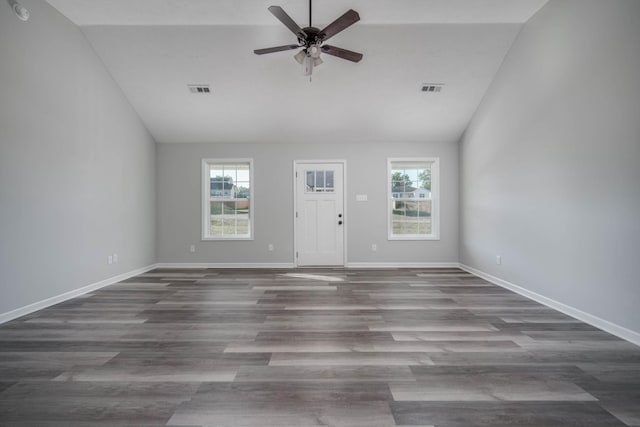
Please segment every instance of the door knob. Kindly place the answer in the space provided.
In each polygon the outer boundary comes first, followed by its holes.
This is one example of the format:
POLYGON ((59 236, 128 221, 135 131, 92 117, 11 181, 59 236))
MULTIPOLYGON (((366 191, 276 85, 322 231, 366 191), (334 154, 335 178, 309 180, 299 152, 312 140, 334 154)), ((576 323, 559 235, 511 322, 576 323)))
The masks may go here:
POLYGON ((342 225, 343 223, 343 221, 338 221, 338 225, 342 225))

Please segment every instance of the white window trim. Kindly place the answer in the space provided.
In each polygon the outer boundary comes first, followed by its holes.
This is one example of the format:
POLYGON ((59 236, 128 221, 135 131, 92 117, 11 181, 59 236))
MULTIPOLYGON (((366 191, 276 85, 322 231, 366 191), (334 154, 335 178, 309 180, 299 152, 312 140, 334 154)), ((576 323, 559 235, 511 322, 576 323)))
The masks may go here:
POLYGON ((388 240, 440 240, 440 176, 439 169, 440 157, 405 157, 401 158, 387 158, 387 220, 388 240), (405 235, 394 235, 392 221, 392 204, 394 200, 392 190, 392 163, 399 162, 428 162, 432 163, 431 174, 431 190, 432 210, 431 215, 432 233, 428 235, 409 234, 405 235))
POLYGON ((253 158, 202 158, 201 184, 202 188, 201 193, 202 208, 201 235, 201 241, 250 241, 254 240, 255 233, 254 228, 255 204, 254 189, 255 184, 253 158), (249 237, 219 236, 208 236, 207 231, 209 226, 210 192, 210 180, 208 167, 210 163, 217 164, 226 164, 249 163, 250 201, 249 230, 249 237))

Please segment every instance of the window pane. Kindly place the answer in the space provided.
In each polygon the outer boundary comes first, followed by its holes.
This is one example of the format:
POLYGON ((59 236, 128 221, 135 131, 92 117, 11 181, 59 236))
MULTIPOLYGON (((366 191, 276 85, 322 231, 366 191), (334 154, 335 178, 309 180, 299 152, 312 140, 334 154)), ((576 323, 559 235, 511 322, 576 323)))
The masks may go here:
POLYGON ((248 171, 240 170, 237 171, 237 175, 236 182, 238 183, 247 182, 247 184, 250 180, 248 171))
POLYGON ((211 234, 221 234, 222 230, 223 207, 224 208, 223 202, 216 202, 212 201, 210 204, 210 214, 211 234))
POLYGON ((315 172, 316 182, 316 187, 324 189, 325 185, 324 175, 324 171, 317 171, 315 172))
POLYGON ((233 217, 225 216, 223 220, 223 234, 226 235, 235 235, 236 233, 235 222, 236 222, 234 218, 233 217))
POLYGON ((210 169, 210 176, 211 178, 215 178, 217 177, 221 179, 224 173, 221 166, 211 166, 210 169))
POLYGON ((236 199, 239 199, 246 200, 246 204, 248 205, 248 200, 250 196, 250 184, 248 183, 238 183, 236 195, 236 199))
POLYGON ((306 191, 309 192, 313 192, 315 187, 315 175, 314 171, 307 171, 306 174, 306 191))
POLYGON ((326 171, 325 176, 326 178, 326 182, 325 187, 328 189, 333 189, 334 187, 334 172, 332 171, 326 171))
POLYGON ((431 200, 421 200, 416 202, 415 202, 417 213, 418 211, 417 215, 421 217, 430 217, 431 215, 431 200))
POLYGON ((404 235, 415 234, 419 234, 419 225, 417 221, 412 219, 405 219, 398 221, 394 221, 394 234, 404 235))
POLYGON ((223 202, 210 201, 210 215, 213 216, 217 215, 221 215, 223 211, 223 202))
POLYGON ((419 175, 419 179, 418 186, 421 188, 429 190, 431 189, 431 171, 430 167, 422 170, 421 174, 419 175))
POLYGON ((420 223, 419 227, 419 233, 422 234, 431 234, 432 227, 431 226, 431 220, 429 219, 430 220, 426 220, 420 223))
POLYGON ((248 217, 245 219, 237 219, 237 224, 236 222, 237 229, 237 233, 242 235, 245 234, 249 234, 249 222, 248 217))

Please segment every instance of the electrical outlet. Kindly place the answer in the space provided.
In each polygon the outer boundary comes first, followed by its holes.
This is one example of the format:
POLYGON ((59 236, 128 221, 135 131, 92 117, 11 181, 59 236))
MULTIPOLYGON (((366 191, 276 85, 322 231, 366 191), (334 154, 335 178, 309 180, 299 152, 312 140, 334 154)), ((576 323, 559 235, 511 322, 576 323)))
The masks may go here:
POLYGON ((376 245, 375 243, 371 245, 371 250, 374 252, 378 251, 377 250, 377 243, 376 245))
POLYGON ((497 265, 501 265, 501 257, 502 256, 498 255, 496 257, 496 263, 497 265))
POLYGON ((118 255, 119 254, 115 253, 113 255, 113 263, 117 263, 118 261, 118 255))
POLYGON ((270 243, 268 246, 268 251, 272 251, 270 252, 274 251, 274 244, 270 243))
POLYGON ((193 244, 191 245, 190 246, 189 250, 191 253, 195 253, 196 251, 195 245, 193 244))
POLYGON ((108 261, 107 261, 109 265, 113 264, 113 256, 111 255, 108 256, 108 261))

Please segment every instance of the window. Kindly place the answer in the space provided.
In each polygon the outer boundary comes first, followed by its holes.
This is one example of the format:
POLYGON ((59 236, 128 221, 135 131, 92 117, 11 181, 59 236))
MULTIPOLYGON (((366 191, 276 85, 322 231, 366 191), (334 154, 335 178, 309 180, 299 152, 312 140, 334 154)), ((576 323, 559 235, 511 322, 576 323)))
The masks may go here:
POLYGON ((203 159, 202 165, 203 207, 203 239, 252 239, 253 233, 253 161, 249 159, 232 160, 222 159, 203 159))
POLYGON ((388 234, 389 240, 439 240, 439 158, 409 158, 405 159, 388 159, 388 234))
POLYGON ((322 170, 316 170, 312 171, 306 171, 306 182, 305 193, 324 192, 334 192, 334 171, 330 170, 326 171, 322 170))

